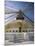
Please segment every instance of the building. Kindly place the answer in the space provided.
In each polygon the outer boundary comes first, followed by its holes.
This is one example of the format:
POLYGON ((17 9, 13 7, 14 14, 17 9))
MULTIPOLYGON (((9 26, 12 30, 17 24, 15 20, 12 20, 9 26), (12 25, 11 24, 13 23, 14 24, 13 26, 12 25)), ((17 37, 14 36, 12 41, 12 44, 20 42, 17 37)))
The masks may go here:
POLYGON ((6 32, 33 32, 34 30, 34 22, 32 22, 25 14, 24 16, 24 12, 23 14, 21 10, 20 10, 18 15, 16 16, 16 20, 12 21, 5 26, 6 32))

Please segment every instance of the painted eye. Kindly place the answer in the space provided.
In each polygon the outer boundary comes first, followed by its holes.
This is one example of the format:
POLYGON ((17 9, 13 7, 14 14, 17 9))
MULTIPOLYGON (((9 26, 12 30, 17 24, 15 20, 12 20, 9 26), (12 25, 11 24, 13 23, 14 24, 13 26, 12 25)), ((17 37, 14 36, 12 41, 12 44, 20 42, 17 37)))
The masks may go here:
POLYGON ((18 32, 17 29, 16 32, 18 32))
POLYGON ((14 30, 13 31, 14 33, 14 30))
POLYGON ((10 31, 11 33, 11 30, 10 31))

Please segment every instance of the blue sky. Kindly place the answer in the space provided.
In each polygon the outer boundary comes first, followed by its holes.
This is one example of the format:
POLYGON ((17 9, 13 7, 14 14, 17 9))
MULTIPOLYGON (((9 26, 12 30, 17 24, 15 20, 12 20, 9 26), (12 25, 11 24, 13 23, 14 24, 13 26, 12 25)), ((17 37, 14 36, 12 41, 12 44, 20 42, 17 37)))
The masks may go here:
POLYGON ((19 9, 23 10, 23 11, 27 17, 28 16, 33 22, 34 18, 34 3, 30 2, 18 2, 14 1, 16 2, 12 1, 6 1, 5 4, 6 7, 14 8, 18 10, 21 10, 19 9))

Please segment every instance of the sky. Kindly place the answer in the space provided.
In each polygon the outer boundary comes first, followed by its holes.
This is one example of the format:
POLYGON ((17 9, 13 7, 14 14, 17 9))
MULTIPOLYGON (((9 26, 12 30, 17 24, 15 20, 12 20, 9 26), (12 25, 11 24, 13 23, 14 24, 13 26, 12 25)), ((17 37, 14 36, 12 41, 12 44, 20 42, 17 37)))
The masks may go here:
POLYGON ((32 2, 23 2, 11 1, 6 1, 5 3, 5 7, 8 7, 13 8, 19 10, 21 9, 23 12, 24 14, 25 12, 25 15, 29 17, 33 22, 34 20, 34 3, 32 2))

